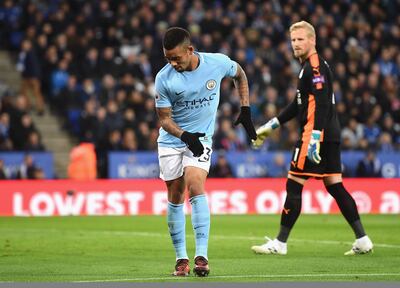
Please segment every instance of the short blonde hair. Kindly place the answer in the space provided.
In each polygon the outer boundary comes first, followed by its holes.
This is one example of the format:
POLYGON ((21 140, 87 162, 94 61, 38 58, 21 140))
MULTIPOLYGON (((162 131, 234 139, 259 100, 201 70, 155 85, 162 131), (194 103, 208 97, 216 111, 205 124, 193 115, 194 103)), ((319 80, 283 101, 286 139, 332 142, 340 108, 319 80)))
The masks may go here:
POLYGON ((316 36, 314 27, 309 23, 305 21, 300 21, 291 25, 289 30, 290 32, 290 33, 295 30, 300 29, 304 29, 307 31, 307 35, 310 37, 311 37, 315 38, 316 36))

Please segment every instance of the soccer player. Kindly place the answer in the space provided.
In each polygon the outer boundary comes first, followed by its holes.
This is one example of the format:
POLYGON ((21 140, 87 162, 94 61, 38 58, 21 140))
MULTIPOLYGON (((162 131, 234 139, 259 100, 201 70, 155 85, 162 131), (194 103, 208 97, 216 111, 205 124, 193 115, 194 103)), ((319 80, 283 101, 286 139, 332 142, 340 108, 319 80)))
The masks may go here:
POLYGON ((247 77, 240 65, 223 54, 213 53, 201 53, 194 51, 188 30, 177 27, 167 29, 163 39, 163 49, 165 57, 168 62, 158 73, 155 80, 156 95, 155 104, 161 126, 158 141, 158 150, 160 170, 160 178, 165 181, 168 192, 167 220, 170 234, 176 255, 175 276, 186 276, 190 273, 189 260, 186 249, 184 204, 185 196, 185 189, 187 188, 192 211, 191 219, 195 237, 196 247, 193 272, 198 276, 207 276, 209 272, 208 259, 207 255, 210 223, 210 213, 206 197, 204 193, 204 185, 210 166, 212 148, 212 137, 214 130, 216 114, 220 96, 220 88, 221 80, 227 76, 233 79, 240 96, 241 110, 235 125, 242 124, 251 139, 256 140, 256 133, 251 118, 247 77))
POLYGON ((255 147, 259 147, 272 131, 292 119, 297 117, 301 130, 301 136, 295 147, 286 184, 287 195, 281 216, 280 231, 276 238, 272 240, 268 238, 267 243, 260 246, 254 246, 250 249, 257 253, 270 254, 287 254, 287 241, 290 233, 301 211, 302 193, 303 186, 307 179, 311 177, 322 179, 327 190, 335 199, 342 213, 354 232, 356 239, 351 250, 344 255, 364 254, 372 251, 373 245, 370 239, 365 232, 358 213, 355 201, 342 184, 340 148, 340 129, 335 106, 335 100, 332 88, 332 74, 326 61, 317 54, 316 47, 316 37, 314 27, 306 21, 294 23, 290 28, 290 37, 294 56, 300 60, 302 66, 299 76, 297 94, 292 103, 287 106, 279 115, 257 129, 257 140, 252 142, 255 147))

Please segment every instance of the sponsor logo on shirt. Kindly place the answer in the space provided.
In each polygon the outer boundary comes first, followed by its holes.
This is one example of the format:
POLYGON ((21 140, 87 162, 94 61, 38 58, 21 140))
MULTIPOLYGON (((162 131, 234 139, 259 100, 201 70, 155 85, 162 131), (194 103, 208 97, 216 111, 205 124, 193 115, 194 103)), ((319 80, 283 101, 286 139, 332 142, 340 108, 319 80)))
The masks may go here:
POLYGON ((185 109, 194 109, 210 106, 212 101, 216 98, 213 97, 217 94, 215 93, 212 94, 208 96, 192 100, 177 101, 175 105, 181 107, 185 107, 185 109))
POLYGON ((321 76, 314 76, 312 79, 313 84, 324 83, 325 83, 325 81, 324 76, 320 75, 321 76))

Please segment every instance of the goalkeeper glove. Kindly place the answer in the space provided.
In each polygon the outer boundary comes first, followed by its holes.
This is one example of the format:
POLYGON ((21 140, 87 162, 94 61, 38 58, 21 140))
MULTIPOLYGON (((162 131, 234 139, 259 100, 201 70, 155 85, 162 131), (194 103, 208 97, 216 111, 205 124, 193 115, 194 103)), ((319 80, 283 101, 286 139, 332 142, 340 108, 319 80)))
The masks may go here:
POLYGON ((201 133, 195 132, 197 133, 192 133, 185 131, 184 131, 180 137, 182 141, 186 143, 188 147, 192 152, 195 157, 198 157, 202 155, 204 150, 204 146, 202 144, 199 139, 199 137, 204 137, 205 135, 205 133, 201 133))
POLYGON ((250 107, 248 106, 241 106, 241 110, 239 115, 237 119, 234 123, 235 126, 241 123, 245 129, 248 136, 253 140, 255 140, 257 137, 256 132, 254 126, 252 122, 251 115, 250 107))
POLYGON ((308 151, 307 156, 310 161, 316 164, 319 164, 321 160, 320 154, 320 143, 321 131, 315 130, 313 130, 312 133, 310 141, 308 147, 308 151))
POLYGON ((280 125, 279 121, 277 117, 275 117, 273 118, 263 125, 256 130, 257 138, 257 139, 252 141, 253 147, 256 148, 256 149, 261 147, 264 142, 265 139, 271 134, 273 130, 279 127, 280 125))

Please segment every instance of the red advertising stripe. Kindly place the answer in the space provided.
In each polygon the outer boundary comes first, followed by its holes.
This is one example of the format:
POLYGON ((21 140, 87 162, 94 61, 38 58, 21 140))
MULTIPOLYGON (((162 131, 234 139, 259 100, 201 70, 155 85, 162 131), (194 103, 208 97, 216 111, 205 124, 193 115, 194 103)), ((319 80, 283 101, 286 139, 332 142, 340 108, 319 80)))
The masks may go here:
MULTIPOLYGON (((165 214, 166 210, 167 198, 165 184, 160 180, 108 180, 86 181, 81 182, 64 180, 30 181, 0 181, 1 188, 0 215, 5 216, 48 216, 81 215, 118 215, 165 214)), ((285 179, 265 179, 208 179, 206 183, 206 190, 209 200, 210 209, 213 214, 275 214, 281 212, 286 195, 285 188, 285 179)), ((400 179, 346 179, 344 183, 355 199, 361 213, 400 213, 400 179)), ((325 190, 322 181, 311 180, 304 186, 302 206, 303 213, 339 213, 338 208, 334 200, 325 190)), ((190 211, 190 205, 186 204, 186 210, 190 211)))

